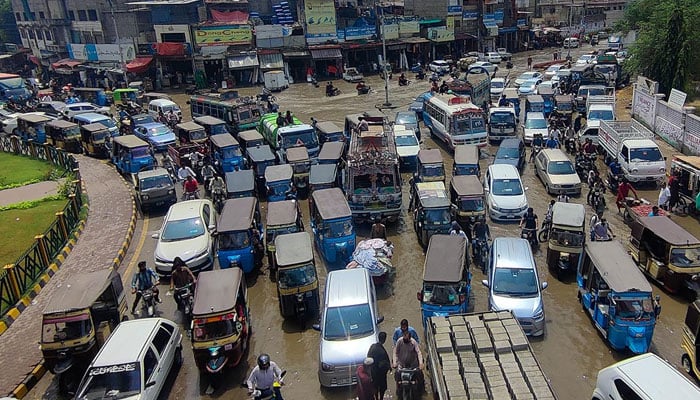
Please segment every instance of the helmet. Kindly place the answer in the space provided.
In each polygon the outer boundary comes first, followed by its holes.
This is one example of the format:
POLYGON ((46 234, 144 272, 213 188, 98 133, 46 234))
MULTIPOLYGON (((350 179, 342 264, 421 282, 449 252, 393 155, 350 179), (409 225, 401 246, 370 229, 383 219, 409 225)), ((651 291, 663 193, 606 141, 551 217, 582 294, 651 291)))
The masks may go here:
POLYGON ((270 365, 270 358, 268 354, 260 354, 257 360, 258 366, 262 369, 267 369, 270 365))

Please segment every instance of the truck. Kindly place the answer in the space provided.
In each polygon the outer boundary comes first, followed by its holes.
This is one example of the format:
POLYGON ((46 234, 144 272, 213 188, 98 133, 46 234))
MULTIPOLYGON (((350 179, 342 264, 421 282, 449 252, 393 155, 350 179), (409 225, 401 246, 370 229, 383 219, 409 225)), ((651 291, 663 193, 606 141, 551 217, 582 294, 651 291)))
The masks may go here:
POLYGON ((615 102, 616 100, 614 88, 606 88, 606 92, 611 94, 599 95, 593 95, 589 94, 586 98, 586 120, 588 124, 594 121, 604 120, 613 121, 615 120, 615 102))
POLYGON ((598 144, 606 152, 606 165, 615 159, 620 165, 625 177, 632 183, 660 183, 664 181, 666 172, 665 160, 659 148, 654 140, 654 133, 635 120, 621 122, 601 120, 598 131, 598 144))
POLYGON ((607 40, 607 48, 612 51, 617 51, 622 50, 623 47, 622 40, 621 36, 617 35, 610 35, 607 40))
POLYGON ((264 84, 265 88, 271 91, 280 91, 285 89, 289 87, 289 83, 287 78, 284 72, 279 70, 274 70, 272 71, 268 71, 264 73, 264 84))
POLYGON ((286 162, 286 150, 293 147, 302 146, 306 147, 310 158, 313 159, 317 158, 320 147, 318 138, 315 129, 310 125, 304 124, 297 118, 293 116, 293 123, 288 125, 278 126, 277 122, 278 114, 274 113, 269 113, 262 116, 258 125, 258 131, 276 154, 278 160, 286 162))
POLYGON ((391 222, 397 221, 401 212, 402 200, 401 177, 399 170, 399 158, 391 126, 382 114, 369 112, 361 114, 346 115, 346 133, 350 138, 350 142, 344 174, 344 191, 348 197, 348 202, 355 222, 360 223, 378 218, 385 219, 391 222), (363 118, 369 123, 368 130, 358 130, 359 117, 363 118))
POLYGON ((530 345, 518 321, 510 311, 459 314, 446 317, 432 317, 428 319, 425 329, 427 351, 428 367, 434 398, 441 400, 476 399, 524 399, 553 400, 557 397, 534 354, 530 345))
POLYGON ((517 118, 514 106, 508 107, 491 107, 489 111, 488 138, 489 142, 495 142, 512 137, 516 137, 517 133, 516 122, 517 118))
POLYGON ((448 89, 452 91, 455 94, 461 96, 469 96, 472 103, 478 106, 481 106, 488 103, 490 99, 490 92, 491 78, 487 70, 481 67, 473 67, 458 79, 454 79, 448 82, 448 89))
POLYGON ((630 83, 630 74, 623 69, 615 54, 607 54, 603 55, 598 55, 596 63, 593 67, 593 71, 606 77, 606 85, 611 87, 620 88, 624 87, 630 83))

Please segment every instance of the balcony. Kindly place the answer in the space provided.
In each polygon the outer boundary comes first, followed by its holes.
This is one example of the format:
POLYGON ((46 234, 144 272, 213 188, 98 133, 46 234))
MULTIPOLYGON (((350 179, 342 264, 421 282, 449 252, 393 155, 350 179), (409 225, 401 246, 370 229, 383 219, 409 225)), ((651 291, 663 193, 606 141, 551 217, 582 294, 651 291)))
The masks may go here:
POLYGON ((86 32, 102 32, 102 25, 100 21, 72 21, 72 26, 74 30, 86 32))
MULTIPOLYGON (((539 0, 536 6, 561 6, 566 7, 570 6, 577 7, 584 7, 585 3, 588 3, 583 0, 539 0)), ((623 2, 625 0, 618 0, 623 2)), ((601 1, 603 0, 598 0, 601 1)))

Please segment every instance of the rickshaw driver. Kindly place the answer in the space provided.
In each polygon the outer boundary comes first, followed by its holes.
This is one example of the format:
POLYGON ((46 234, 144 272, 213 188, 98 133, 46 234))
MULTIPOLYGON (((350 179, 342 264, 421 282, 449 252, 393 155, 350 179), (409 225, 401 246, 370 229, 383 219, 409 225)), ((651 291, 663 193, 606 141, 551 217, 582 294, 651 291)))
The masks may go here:
POLYGON ((140 261, 138 264, 139 271, 132 279, 131 288, 132 286, 132 294, 135 294, 135 299, 131 311, 132 315, 136 313, 136 308, 142 296, 141 292, 150 289, 152 289, 155 299, 159 303, 163 303, 159 297, 159 291, 157 286, 159 282, 159 276, 151 269, 146 267, 146 261, 140 261))
POLYGON ((274 392, 276 400, 283 400, 280 389, 279 387, 275 387, 275 382, 283 383, 282 372, 278 365, 270 360, 269 354, 261 354, 257 360, 257 366, 254 367, 247 381, 248 393, 251 394, 257 389, 260 393, 255 399, 265 398, 274 392))

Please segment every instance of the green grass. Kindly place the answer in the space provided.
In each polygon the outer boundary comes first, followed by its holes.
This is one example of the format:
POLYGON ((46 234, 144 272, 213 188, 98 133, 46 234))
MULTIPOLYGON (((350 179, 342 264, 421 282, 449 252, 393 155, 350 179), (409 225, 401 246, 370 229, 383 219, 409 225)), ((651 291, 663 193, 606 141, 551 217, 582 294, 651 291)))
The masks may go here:
MULTIPOLYGON (((34 241, 34 236, 43 233, 55 219, 55 213, 61 211, 67 203, 67 199, 43 202, 31 209, 21 210, 11 210, 0 212, 0 224, 3 228, 3 240, 0 241, 0 267, 14 262, 31 246, 34 241)), ((0 158, 0 164, 3 162, 0 158)))
POLYGON ((0 152, 0 165, 4 166, 0 170, 0 187, 20 184, 31 181, 42 181, 47 180, 51 172, 54 168, 50 163, 32 159, 22 156, 18 156, 0 152))

